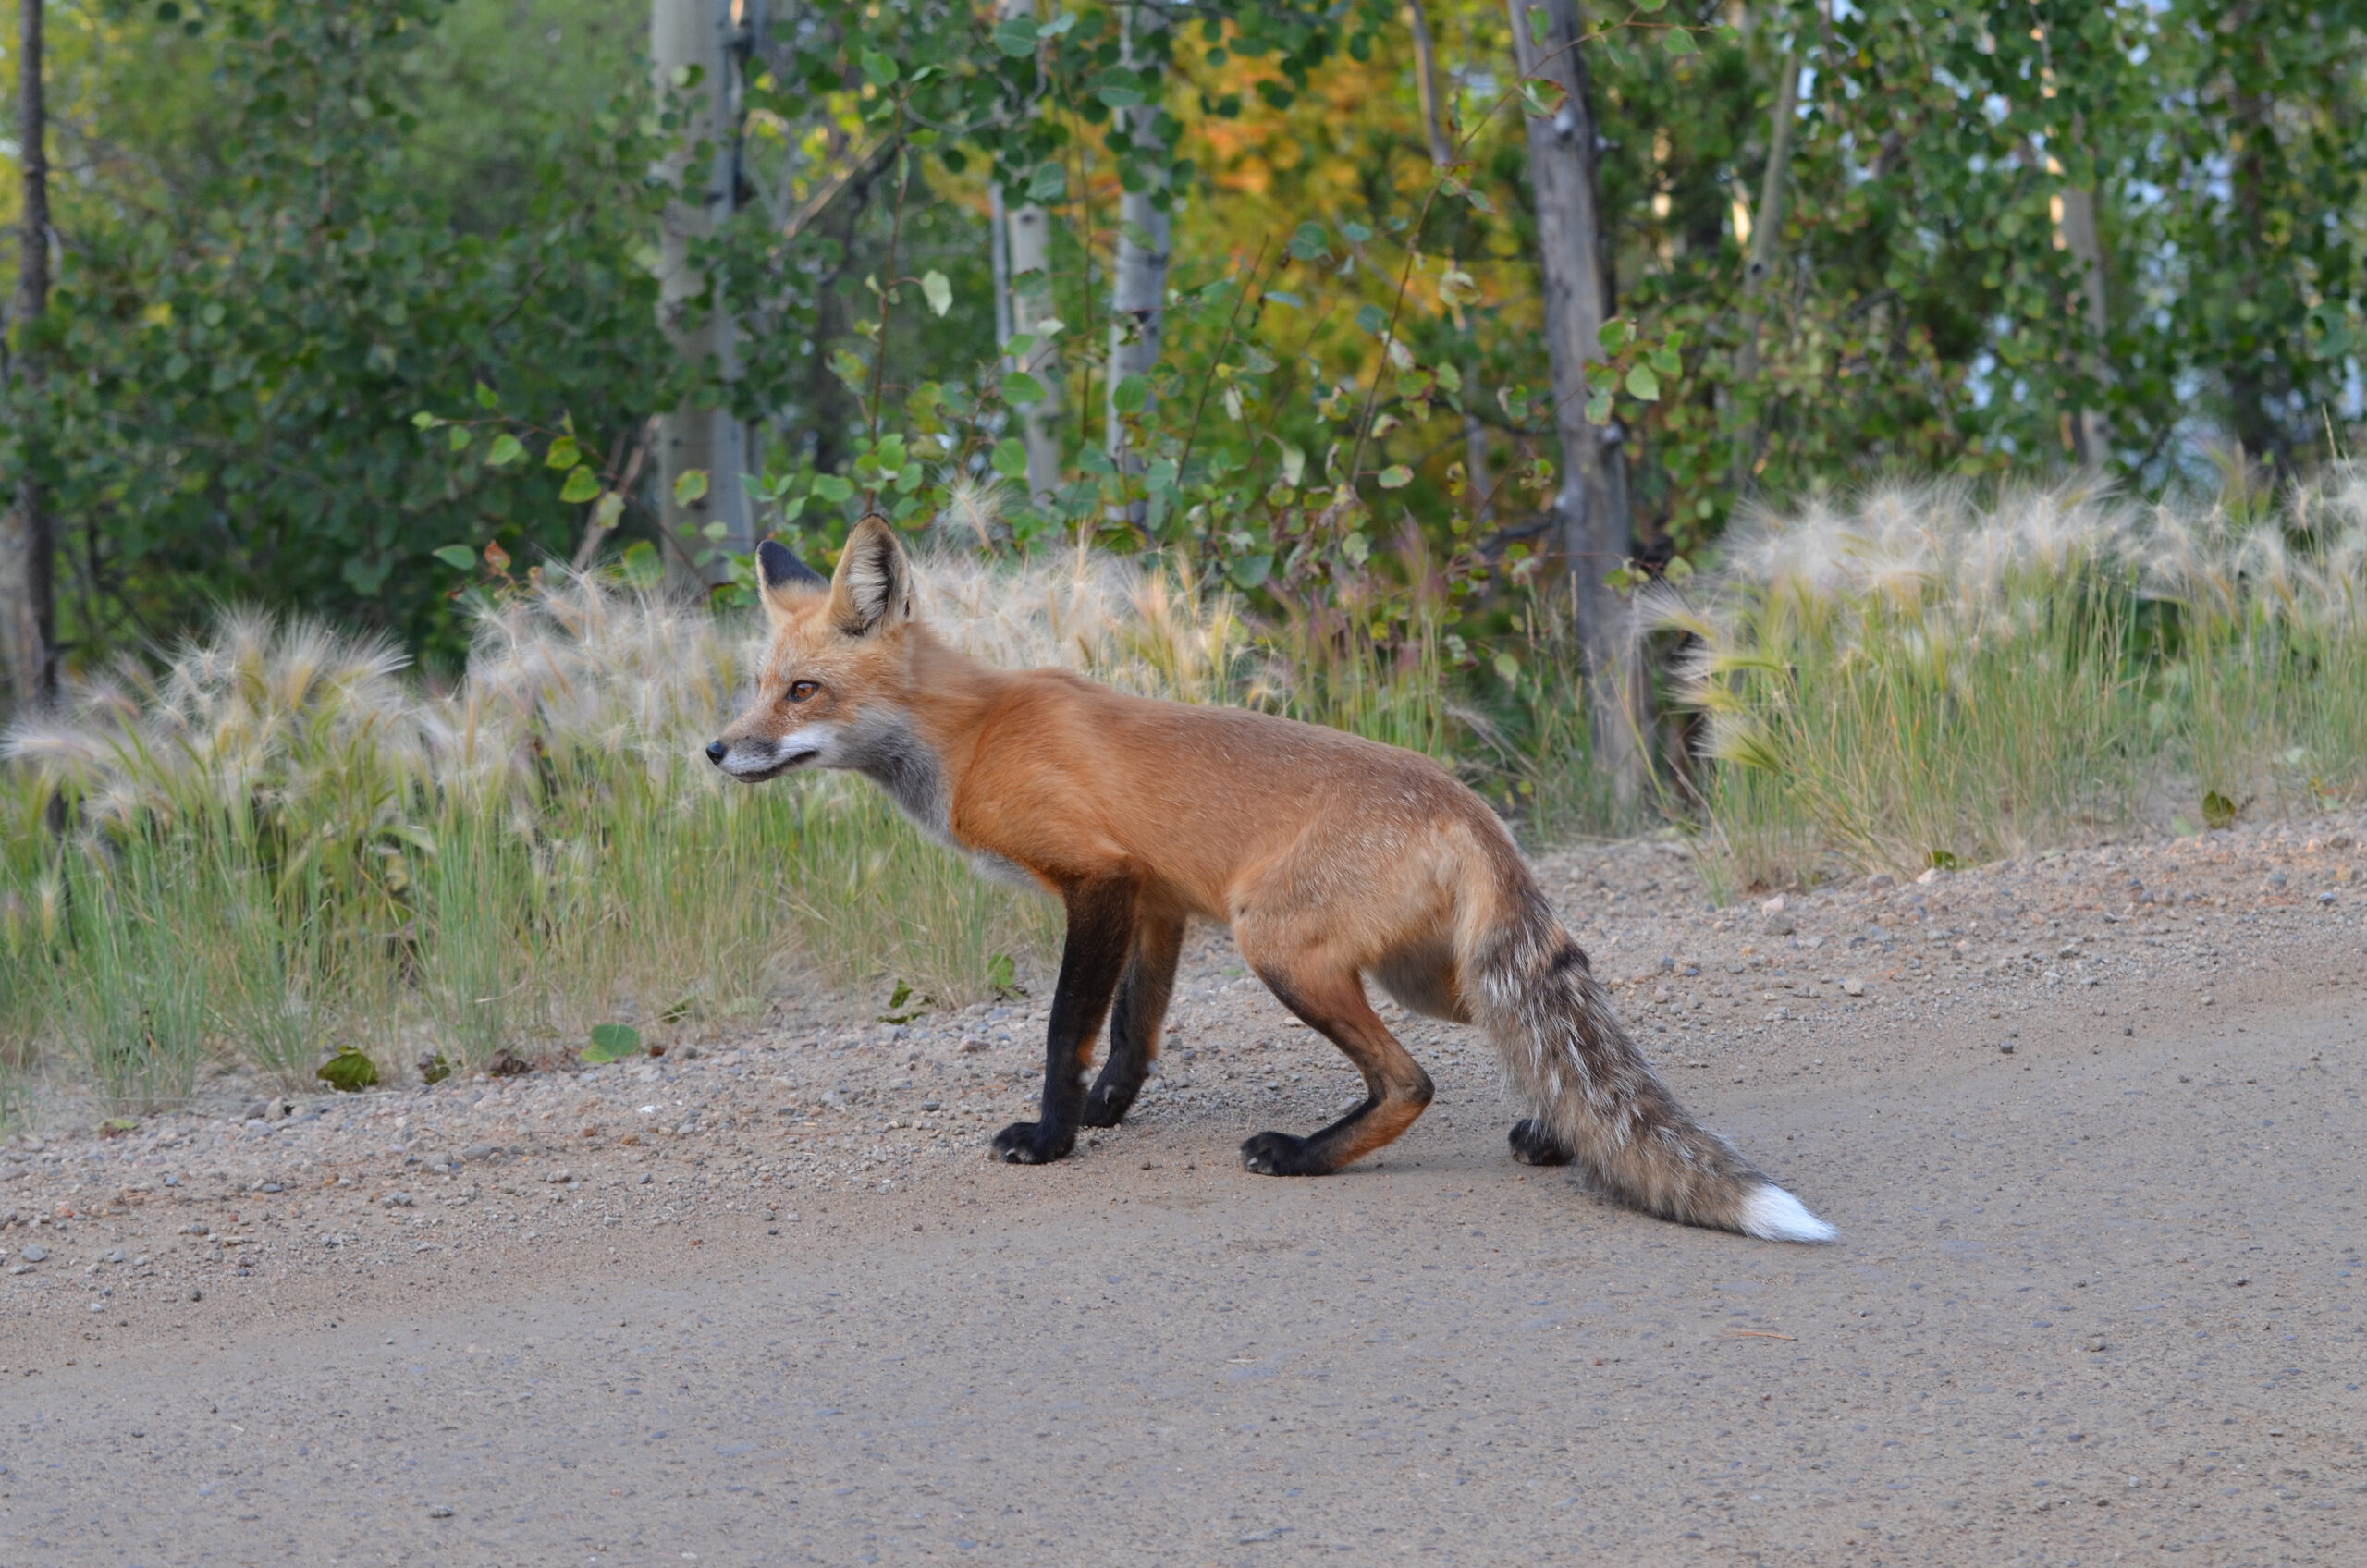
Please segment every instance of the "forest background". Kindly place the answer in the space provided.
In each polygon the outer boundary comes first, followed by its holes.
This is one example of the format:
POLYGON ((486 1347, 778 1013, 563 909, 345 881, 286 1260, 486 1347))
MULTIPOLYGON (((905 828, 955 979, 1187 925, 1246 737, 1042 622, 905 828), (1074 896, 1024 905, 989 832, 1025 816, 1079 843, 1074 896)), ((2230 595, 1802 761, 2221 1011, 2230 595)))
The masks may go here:
POLYGON ((1002 484, 989 548, 1073 539, 1186 554, 1264 603, 1392 597, 1416 535, 1439 570, 1583 555, 1581 579, 1705 562, 1736 516, 1892 475, 2050 476, 2084 466, 2140 495, 2211 484, 2237 465, 2270 481, 2336 451, 2361 409, 2361 7, 2341 4, 1576 4, 1089 6, 682 4, 590 0, 48 1, 46 298, 10 255, 6 472, 34 486, 55 538, 55 655, 79 669, 194 628, 222 601, 303 607, 453 665, 467 644, 448 546, 528 565, 656 545, 713 582, 768 532, 826 557, 851 516, 881 496, 915 529, 945 515, 957 482, 1002 484), (1574 200, 1539 158, 1590 123, 1597 153, 1574 200), (1572 520, 1574 475, 1613 459, 1612 519, 1572 520), (1595 367, 1591 384, 1551 363, 1564 343, 1595 367))
POLYGON ((1720 890, 1946 867, 2147 823, 2177 832, 2356 798, 2367 778, 2367 489, 2347 459, 2367 401, 2367 2, 1419 0, 955 5, 717 0, 18 0, 0 374, 0 633, 16 722, 0 771, 0 1075, 51 1044, 133 1104, 226 1038, 295 1076, 321 1042, 386 1043, 427 1020, 470 1056, 624 1011, 691 1025, 733 1006, 783 925, 852 978, 919 977, 941 999, 1010 985, 1042 921, 931 871, 888 882, 904 828, 824 789, 727 799, 690 757, 733 692, 755 541, 771 535, 827 569, 853 518, 879 508, 934 553, 938 602, 983 652, 1066 661, 1137 690, 1260 704, 1432 752, 1539 835, 1674 824, 1720 890), (730 831, 779 854, 739 896, 746 925, 711 930, 712 844, 730 831))

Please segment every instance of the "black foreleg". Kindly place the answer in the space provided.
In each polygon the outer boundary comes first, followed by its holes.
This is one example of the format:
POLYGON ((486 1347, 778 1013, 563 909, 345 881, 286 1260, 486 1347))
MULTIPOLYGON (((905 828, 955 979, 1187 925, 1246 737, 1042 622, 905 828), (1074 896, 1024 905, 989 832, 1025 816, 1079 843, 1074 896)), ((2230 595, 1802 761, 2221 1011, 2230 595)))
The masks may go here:
POLYGON ((1132 952, 1116 994, 1109 1026, 1110 1044, 1104 1066, 1085 1099, 1082 1120, 1087 1127, 1110 1127, 1120 1124, 1143 1086, 1158 1047, 1159 1035, 1169 1005, 1185 923, 1178 915, 1146 913, 1139 920, 1132 952))
POLYGON ((1084 1069, 1134 945, 1139 884, 1132 876, 1107 876, 1076 884, 1066 893, 1067 930, 1061 970, 1048 1026, 1046 1070, 1039 1121, 1008 1125, 994 1138, 993 1148, 1005 1161, 1037 1165, 1063 1158, 1073 1148, 1085 1099, 1084 1069))

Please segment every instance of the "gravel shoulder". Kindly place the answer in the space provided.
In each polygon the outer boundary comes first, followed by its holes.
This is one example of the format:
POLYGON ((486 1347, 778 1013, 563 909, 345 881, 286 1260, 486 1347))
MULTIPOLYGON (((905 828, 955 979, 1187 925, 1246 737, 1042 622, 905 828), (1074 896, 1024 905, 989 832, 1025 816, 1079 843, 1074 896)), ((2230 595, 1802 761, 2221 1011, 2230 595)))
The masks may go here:
POLYGON ((2192 1552, 2201 1562, 2344 1562, 2367 1516, 2357 1314, 2362 824, 2349 817, 2128 845, 1714 911, 1674 846, 1613 844, 1551 856, 1546 886, 1680 1095, 1844 1233, 1831 1248, 1782 1247, 1647 1221, 1508 1159, 1490 1052, 1471 1032, 1407 1019, 1402 1034, 1441 1086, 1431 1112, 1378 1159, 1318 1182, 1245 1176, 1235 1146, 1267 1126, 1305 1133, 1355 1096, 1353 1072, 1245 975, 1219 931, 1194 934, 1158 1078, 1128 1122, 1046 1170, 986 1163, 986 1138, 1033 1106, 1044 996, 894 1025, 819 1001, 690 1057, 279 1102, 226 1078, 194 1109, 99 1138, 67 1115, 0 1151, 0 1562, 72 1562, 1045 1560, 1283 1562, 1331 1556, 1809 1554, 1805 1561, 1952 1562, 2192 1552))

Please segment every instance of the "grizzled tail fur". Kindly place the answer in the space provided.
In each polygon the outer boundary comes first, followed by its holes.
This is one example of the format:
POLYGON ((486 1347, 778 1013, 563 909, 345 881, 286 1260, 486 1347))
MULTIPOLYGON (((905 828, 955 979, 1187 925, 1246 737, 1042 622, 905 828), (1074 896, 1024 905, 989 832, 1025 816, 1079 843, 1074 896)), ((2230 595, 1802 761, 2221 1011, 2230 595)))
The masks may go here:
POLYGON ((1466 963, 1466 1004, 1496 1042, 1511 1085, 1535 1111, 1512 1135, 1516 1152, 1539 1164, 1576 1159, 1620 1198, 1656 1217, 1773 1240, 1821 1243, 1837 1233, 1786 1191, 1768 1181, 1725 1140, 1695 1121, 1645 1060, 1621 1023, 1583 953, 1532 886, 1514 891, 1511 918, 1475 934, 1466 963))

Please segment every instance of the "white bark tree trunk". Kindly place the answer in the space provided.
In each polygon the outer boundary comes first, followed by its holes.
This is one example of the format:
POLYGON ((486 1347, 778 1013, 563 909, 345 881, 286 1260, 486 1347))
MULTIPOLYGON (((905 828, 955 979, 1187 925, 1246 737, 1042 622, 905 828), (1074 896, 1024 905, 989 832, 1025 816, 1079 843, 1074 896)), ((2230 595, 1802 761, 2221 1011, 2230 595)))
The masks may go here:
MULTIPOLYGON (((1759 377, 1764 289, 1775 268, 1791 150, 1795 137, 1801 66, 1794 51, 1786 50, 1780 60, 1776 99, 1771 116, 1769 150, 1758 209, 1752 218, 1739 324, 1735 382, 1737 391, 1750 386, 1759 377)), ((1737 418, 1731 479, 1738 499, 1748 483, 1758 459, 1759 425, 1756 417, 1737 418)))
MULTIPOLYGON (((719 308, 693 323, 688 303, 705 291, 706 280, 689 262, 691 244, 717 233, 734 210, 740 131, 740 33, 732 0, 652 0, 652 55, 658 89, 677 92, 686 107, 678 150, 668 155, 665 172, 678 178, 689 168, 692 145, 703 140, 717 149, 699 185, 668 206, 660 225, 660 320, 681 360, 695 370, 709 364, 727 381, 737 376, 735 325, 727 310, 719 308), (693 67, 697 85, 683 86, 693 67)), ((727 405, 703 409, 692 398, 659 418, 656 477, 664 528, 669 539, 668 571, 679 582, 714 584, 726 579, 725 553, 744 554, 754 549, 750 508, 742 479, 747 469, 746 429, 727 405), (709 479, 704 495, 687 503, 676 502, 676 483, 689 471, 703 471, 709 479)))
POLYGON ((1576 631, 1594 686, 1593 724, 1597 764, 1612 771, 1616 800, 1626 807, 1641 794, 1643 759, 1644 694, 1628 605, 1605 581, 1630 555, 1630 526, 1619 433, 1588 421, 1586 368, 1601 358, 1600 335, 1611 296, 1600 207, 1597 138, 1582 43, 1583 24, 1575 0, 1508 0, 1516 63, 1524 76, 1561 86, 1564 100, 1553 116, 1527 119, 1530 172, 1538 217, 1541 292, 1563 467, 1555 508, 1561 546, 1570 572, 1576 631), (1541 45, 1530 33, 1531 11, 1541 11, 1547 22, 1541 45))
MULTIPOLYGON (((2094 189, 2066 182, 2059 192, 2058 243, 2071 254, 2081 277, 2080 304, 2094 346, 2089 360, 2089 372, 2101 387, 2110 371, 2103 343, 2109 326, 2108 303, 2094 189)), ((2073 459, 2085 468, 2102 464, 2110 455, 2109 426, 2103 410, 2091 407, 2076 410, 2072 418, 2071 440, 2073 459)), ((2081 136, 2084 128, 2075 120, 2073 135, 2081 136)))
MULTIPOLYGON (((1171 220, 1163 203, 1171 147, 1157 145, 1150 176, 1122 194, 1107 381, 1106 446, 1122 472, 1140 472, 1141 454, 1129 450, 1115 398, 1129 376, 1148 374, 1159 362, 1170 251, 1171 220)), ((1136 0, 1122 17, 1122 62, 1138 71, 1157 62, 1157 52, 1143 46, 1146 36, 1168 28, 1163 9, 1136 0)), ((1154 143, 1163 109, 1163 74, 1150 81, 1143 104, 1115 111, 1126 126, 1139 160, 1142 149, 1154 143)), ((1128 508, 1132 520, 1140 521, 1141 507, 1128 508)))
MULTIPOLYGON (((996 244, 1005 257, 1004 291, 998 325, 1005 343, 1014 335, 1033 337, 1037 340, 1009 367, 1032 374, 1046 386, 1048 397, 1019 412, 1019 433, 1027 455, 1027 489, 1039 504, 1049 496, 1060 483, 1059 410, 1061 382, 1056 345, 1043 335, 1042 324, 1054 319, 1050 292, 1049 215, 1041 205, 1029 202, 1006 211, 1000 185, 995 189, 996 244)), ((1034 0, 999 0, 998 16, 1005 19, 1034 15, 1034 0)))

